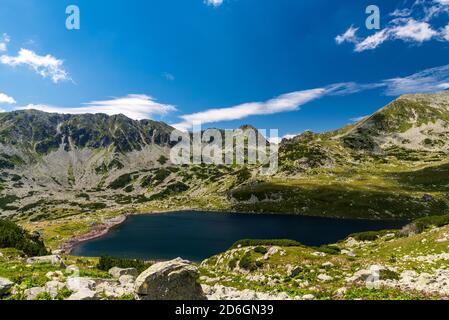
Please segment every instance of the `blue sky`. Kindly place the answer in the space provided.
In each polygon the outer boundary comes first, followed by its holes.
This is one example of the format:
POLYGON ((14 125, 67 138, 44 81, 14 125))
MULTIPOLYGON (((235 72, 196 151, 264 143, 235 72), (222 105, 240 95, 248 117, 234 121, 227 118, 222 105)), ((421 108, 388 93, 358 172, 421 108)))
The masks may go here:
POLYGON ((91 112, 122 113, 134 118, 150 118, 186 128, 194 121, 203 121, 203 127, 233 128, 248 123, 260 128, 278 128, 281 135, 296 134, 305 130, 324 131, 341 127, 354 119, 370 114, 403 93, 441 91, 449 87, 449 0, 372 1, 298 0, 208 0, 69 0, 2 0, 0 11, 0 109, 4 111, 28 108, 71 113, 91 112), (376 4, 381 12, 381 30, 368 30, 365 25, 367 5, 376 4), (73 4, 80 8, 81 30, 70 30, 65 27, 66 7, 73 4))

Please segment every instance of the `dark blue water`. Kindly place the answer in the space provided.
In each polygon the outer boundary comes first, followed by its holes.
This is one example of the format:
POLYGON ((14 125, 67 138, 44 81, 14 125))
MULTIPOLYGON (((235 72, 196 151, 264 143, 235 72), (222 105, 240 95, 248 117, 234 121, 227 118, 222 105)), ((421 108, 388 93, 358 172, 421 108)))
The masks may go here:
POLYGON ((83 243, 74 249, 72 255, 83 256, 102 256, 106 255, 119 257, 162 260, 180 257, 195 261, 199 261, 216 254, 225 251, 238 240, 245 239, 289 239, 296 240, 306 245, 315 246, 337 242, 352 233, 364 231, 399 228, 403 226, 406 222, 334 219, 286 215, 256 215, 190 212, 169 213, 132 216, 123 224, 112 230, 106 236, 83 243))

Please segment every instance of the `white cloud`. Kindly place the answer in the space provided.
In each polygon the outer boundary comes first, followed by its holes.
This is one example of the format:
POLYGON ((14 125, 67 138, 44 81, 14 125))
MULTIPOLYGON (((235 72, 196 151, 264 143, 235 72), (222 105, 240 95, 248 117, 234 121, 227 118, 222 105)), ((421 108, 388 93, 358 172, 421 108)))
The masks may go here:
POLYGON ((6 110, 0 108, 0 113, 2 113, 6 112, 6 110))
POLYGON ((384 82, 387 88, 386 93, 387 95, 396 96, 409 93, 416 93, 435 92, 447 89, 449 88, 449 65, 448 65, 427 69, 406 77, 401 77, 385 80, 384 82))
POLYGON ((358 39, 356 35, 358 28, 353 28, 355 27, 351 26, 343 34, 339 35, 335 38, 335 40, 337 44, 341 44, 345 42, 354 43, 358 41, 358 39))
POLYGON ((447 41, 449 41, 449 23, 441 32, 442 37, 447 41))
POLYGON ((101 101, 94 101, 84 104, 84 106, 72 108, 68 108, 37 104, 31 104, 27 106, 15 108, 20 110, 27 109, 34 109, 52 113, 75 114, 89 114, 102 113, 110 115, 122 114, 130 118, 138 120, 145 119, 150 119, 155 115, 166 115, 170 112, 176 111, 176 106, 157 103, 153 98, 146 95, 137 95, 133 94, 124 97, 101 101))
POLYGON ((0 57, 0 62, 7 65, 14 67, 23 65, 27 66, 43 77, 46 78, 51 78, 54 83, 57 83, 61 81, 66 81, 71 79, 67 71, 63 70, 63 60, 60 60, 51 55, 41 56, 30 50, 24 49, 20 49, 20 50, 17 56, 10 56, 4 55, 0 57))
POLYGON ((8 34, 4 33, 0 38, 0 52, 1 52, 7 51, 7 46, 10 41, 10 36, 9 38, 8 34))
POLYGON ((242 119, 250 116, 263 115, 268 115, 283 112, 298 110, 300 106, 306 103, 319 98, 326 94, 326 88, 318 88, 315 89, 293 92, 281 95, 265 102, 256 102, 246 103, 226 108, 211 109, 196 113, 181 116, 182 122, 174 125, 174 127, 180 130, 186 130, 192 127, 193 124, 201 123, 202 124, 236 120, 242 119))
POLYGON ((400 39, 407 41, 415 41, 421 43, 430 40, 438 34, 435 30, 433 30, 429 24, 425 22, 419 22, 413 19, 409 19, 406 24, 393 28, 392 32, 395 38, 400 39))
POLYGON ((408 8, 403 8, 405 9, 397 9, 391 13, 390 12, 390 16, 397 17, 406 17, 411 15, 412 14, 412 10, 408 8))
POLYGON ((205 0, 205 3, 209 5, 215 6, 216 7, 222 5, 224 0, 205 0))
POLYGON ((337 45, 346 42, 355 44, 354 51, 359 52, 375 49, 387 41, 399 40, 411 43, 416 43, 420 44, 433 39, 449 41, 449 31, 445 28, 442 29, 437 17, 443 14, 449 14, 449 0, 436 0, 428 1, 416 0, 411 7, 403 8, 398 8, 389 14, 392 19, 386 23, 384 28, 364 38, 356 37, 355 31, 359 30, 352 25, 345 34, 336 37, 337 45))
MULTIPOLYGON (((353 82, 332 84, 325 87, 310 90, 298 91, 281 95, 265 102, 258 102, 246 103, 231 107, 225 108, 210 109, 205 111, 181 116, 182 122, 172 125, 177 129, 185 131, 191 129, 193 124, 204 124, 235 120, 239 120, 250 116, 263 115, 269 115, 277 113, 299 110, 302 105, 317 99, 328 96, 346 95, 373 89, 383 89, 385 94, 391 96, 398 96, 404 94, 413 93, 436 92, 449 89, 449 65, 424 70, 405 77, 398 77, 377 82, 362 84, 353 82)), ((361 121, 364 117, 350 119, 353 121, 361 121)), ((282 138, 290 138, 296 135, 287 135, 282 138)))
POLYGON ((375 49, 389 38, 389 34, 388 30, 382 30, 366 38, 362 41, 356 44, 355 51, 357 52, 361 52, 367 50, 375 49))
POLYGON ((0 93, 0 103, 13 104, 17 103, 16 102, 15 99, 3 93, 0 93))

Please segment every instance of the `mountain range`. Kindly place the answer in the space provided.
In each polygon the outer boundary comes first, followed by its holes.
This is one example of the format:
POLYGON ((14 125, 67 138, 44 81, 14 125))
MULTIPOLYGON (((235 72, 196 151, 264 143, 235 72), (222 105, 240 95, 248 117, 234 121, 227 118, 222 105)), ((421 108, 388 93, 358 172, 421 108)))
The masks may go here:
POLYGON ((274 176, 259 175, 259 166, 189 165, 178 166, 170 164, 170 135, 174 128, 162 122, 147 120, 136 121, 122 115, 108 116, 103 114, 75 115, 51 114, 34 110, 24 110, 0 114, 0 215, 35 221, 69 215, 88 214, 100 211, 143 211, 151 209, 191 208, 233 211, 283 213, 343 217, 405 219, 427 215, 449 213, 449 179, 445 175, 449 170, 448 158, 449 146, 449 91, 432 94, 419 94, 402 96, 363 120, 334 131, 322 133, 305 132, 291 139, 284 139, 279 145, 279 170, 274 176))

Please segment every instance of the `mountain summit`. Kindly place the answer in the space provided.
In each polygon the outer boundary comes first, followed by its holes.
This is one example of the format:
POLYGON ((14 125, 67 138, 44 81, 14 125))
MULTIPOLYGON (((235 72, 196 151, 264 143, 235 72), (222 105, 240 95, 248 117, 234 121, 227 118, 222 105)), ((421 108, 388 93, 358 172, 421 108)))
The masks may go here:
POLYGON ((369 117, 362 120, 340 138, 346 146, 356 149, 379 152, 392 147, 398 147, 413 150, 436 151, 443 151, 445 152, 449 150, 449 92, 443 92, 434 94, 426 94, 404 95, 378 111, 369 117))

